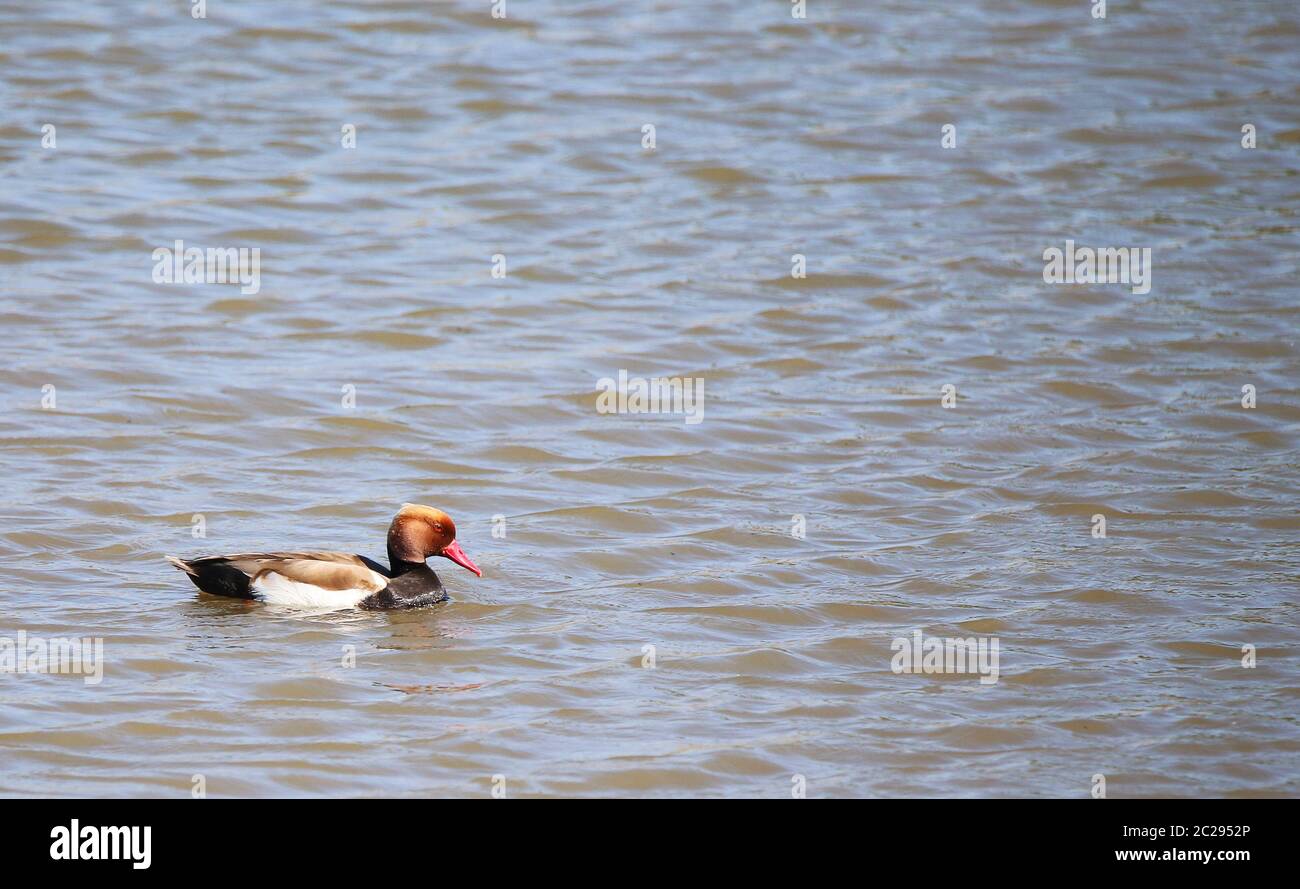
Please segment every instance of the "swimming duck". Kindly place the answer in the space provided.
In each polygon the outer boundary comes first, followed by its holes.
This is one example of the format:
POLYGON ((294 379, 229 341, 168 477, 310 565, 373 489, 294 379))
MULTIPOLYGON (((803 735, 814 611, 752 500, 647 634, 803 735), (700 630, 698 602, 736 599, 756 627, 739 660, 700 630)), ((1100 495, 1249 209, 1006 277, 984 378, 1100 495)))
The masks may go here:
POLYGON ((402 506, 389 527, 386 539, 390 568, 362 556, 328 551, 253 553, 183 559, 166 557, 176 568, 185 572, 198 589, 212 594, 301 607, 338 609, 358 607, 372 609, 403 608, 434 604, 447 598, 437 575, 424 561, 429 557, 442 556, 482 577, 482 572, 455 541, 456 527, 450 516, 435 508, 409 503, 402 506))

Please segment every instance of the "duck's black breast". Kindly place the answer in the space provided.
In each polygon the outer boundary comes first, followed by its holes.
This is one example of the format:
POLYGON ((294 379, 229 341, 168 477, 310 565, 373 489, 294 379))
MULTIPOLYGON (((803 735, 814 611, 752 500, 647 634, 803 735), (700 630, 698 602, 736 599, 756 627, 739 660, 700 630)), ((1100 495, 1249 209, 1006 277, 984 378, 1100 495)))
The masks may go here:
POLYGON ((419 565, 391 578, 384 589, 368 597, 360 603, 360 608, 375 609, 384 609, 418 607, 435 604, 448 598, 436 573, 426 565, 419 565))

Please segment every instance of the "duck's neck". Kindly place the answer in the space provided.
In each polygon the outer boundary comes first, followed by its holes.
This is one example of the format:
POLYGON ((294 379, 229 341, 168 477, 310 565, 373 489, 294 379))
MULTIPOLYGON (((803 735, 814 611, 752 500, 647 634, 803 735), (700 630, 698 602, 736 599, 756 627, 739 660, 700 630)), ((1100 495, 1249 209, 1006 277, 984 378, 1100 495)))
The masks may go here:
POLYGON ((426 564, 423 560, 417 561, 410 561, 400 558, 396 555, 390 546, 388 552, 390 567, 390 576, 395 578, 413 570, 428 569, 426 564))

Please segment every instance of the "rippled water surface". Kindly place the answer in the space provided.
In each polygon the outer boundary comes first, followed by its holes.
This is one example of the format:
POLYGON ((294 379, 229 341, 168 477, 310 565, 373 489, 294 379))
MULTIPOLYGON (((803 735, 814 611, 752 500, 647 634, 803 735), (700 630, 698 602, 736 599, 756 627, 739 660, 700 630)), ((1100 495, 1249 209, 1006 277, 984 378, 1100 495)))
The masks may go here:
POLYGON ((0 2, 0 631, 104 638, 104 682, 68 675, 0 675, 0 793, 186 796, 200 774, 210 795, 487 795, 500 775, 508 795, 789 796, 799 775, 811 796, 1087 796, 1100 773, 1110 796, 1295 795, 1300 788, 1297 633, 1297 196, 1300 191, 1300 15, 1292 1, 1111 3, 1104 22, 1082 1, 960 3, 809 1, 802 21, 786 2, 508 0, 505 20, 487 2, 209 2, 203 20, 186 3, 0 2), (384 556, 384 528, 403 500, 447 509, 483 579, 438 559, 451 602, 408 612, 306 614, 198 595, 162 556, 317 547, 384 556), (1043 250, 1066 243, 1151 248, 1152 288, 1044 284, 1043 250), (1001 679, 893 673, 891 642, 914 633, 998 638, 1001 679), (704 418, 597 412, 597 380, 619 373, 704 379, 704 418), (261 249, 261 286, 155 283, 152 251, 174 244, 261 249))

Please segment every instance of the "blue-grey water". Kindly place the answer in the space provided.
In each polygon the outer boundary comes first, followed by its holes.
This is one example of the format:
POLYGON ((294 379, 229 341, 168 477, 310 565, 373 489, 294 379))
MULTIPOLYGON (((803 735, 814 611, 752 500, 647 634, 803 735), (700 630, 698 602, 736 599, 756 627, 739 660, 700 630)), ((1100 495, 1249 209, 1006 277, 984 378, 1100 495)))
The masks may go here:
POLYGON ((427 795, 773 796, 1073 796, 1176 796, 1296 796, 1299 786, 1297 199, 1300 194, 1300 12, 1292 1, 1110 3, 1102 20, 1086 0, 954 4, 809 0, 802 20, 789 2, 507 0, 503 19, 488 0, 270 3, 129 2, 0 2, 0 637, 103 639, 102 683, 69 674, 0 673, 0 794, 100 796, 427 795), (323 547, 382 557, 386 524, 404 500, 445 508, 483 579, 436 559, 452 601, 419 611, 306 613, 199 595, 162 556, 323 547), (1044 251, 1067 244, 1151 250, 1150 285, 1045 283, 1044 251), (999 677, 894 672, 892 642, 913 635, 997 640, 999 677), (704 381, 702 415, 601 413, 597 381, 619 374, 704 381), (258 286, 155 281, 154 250, 184 246, 259 250, 258 286))

